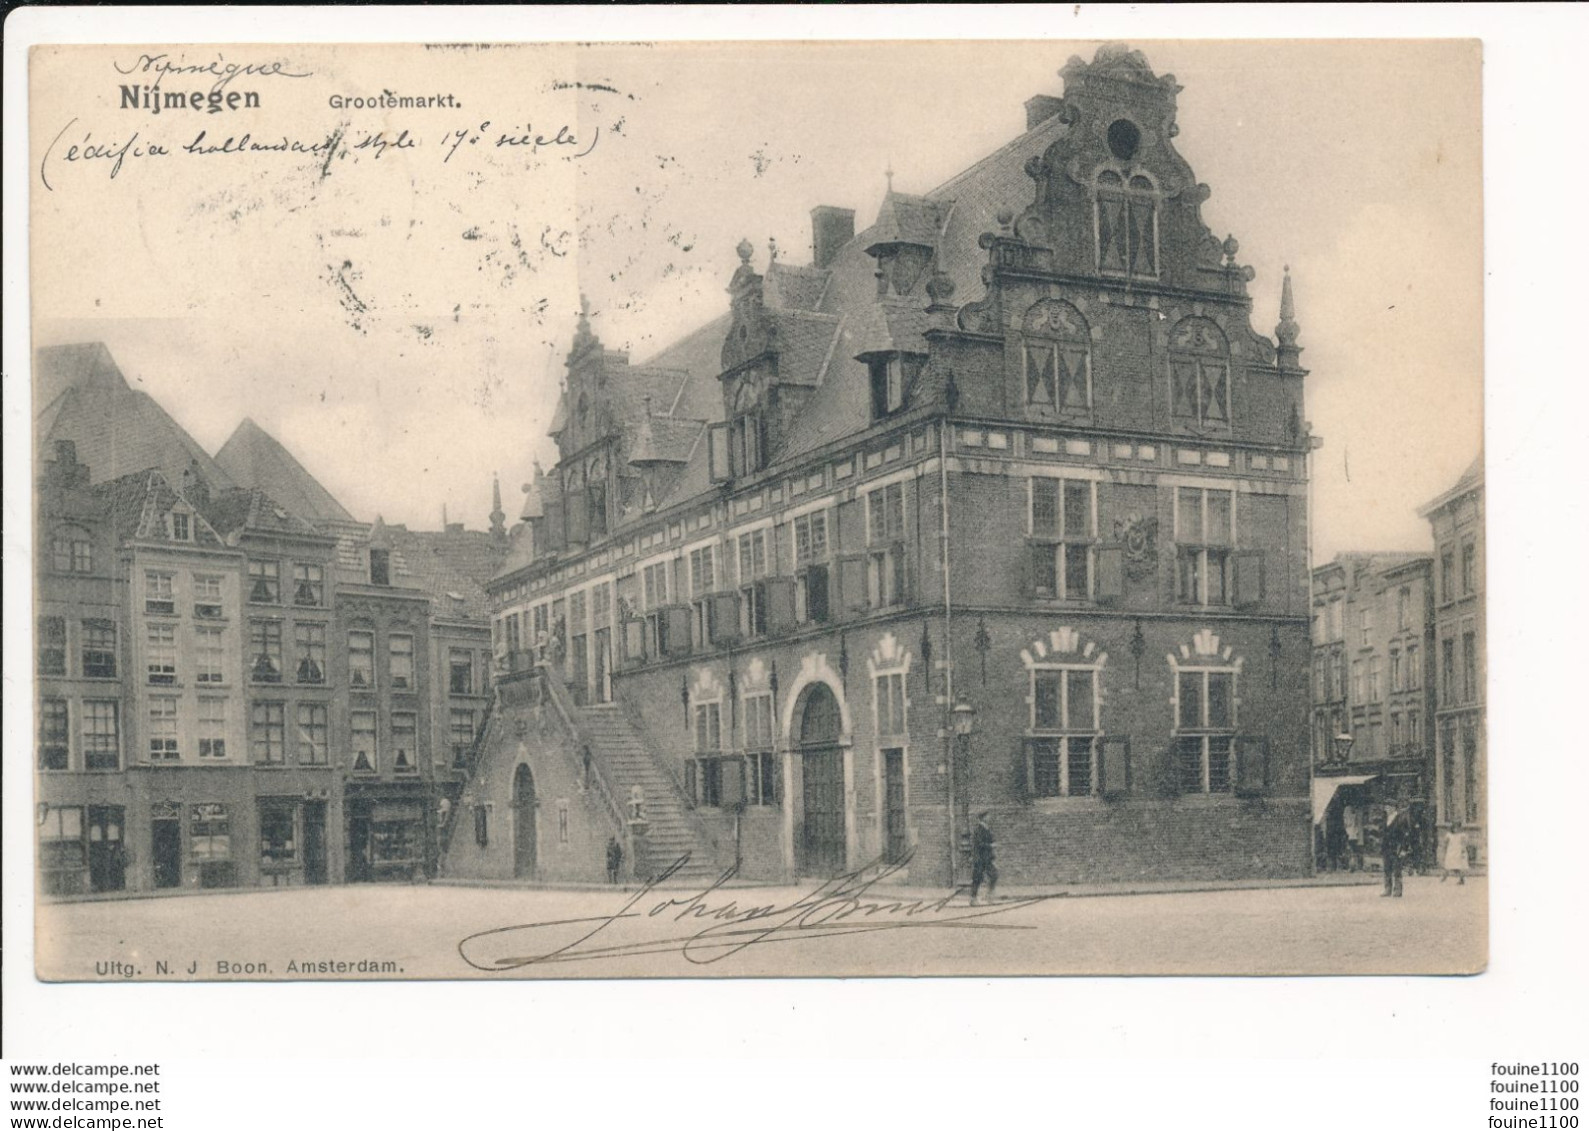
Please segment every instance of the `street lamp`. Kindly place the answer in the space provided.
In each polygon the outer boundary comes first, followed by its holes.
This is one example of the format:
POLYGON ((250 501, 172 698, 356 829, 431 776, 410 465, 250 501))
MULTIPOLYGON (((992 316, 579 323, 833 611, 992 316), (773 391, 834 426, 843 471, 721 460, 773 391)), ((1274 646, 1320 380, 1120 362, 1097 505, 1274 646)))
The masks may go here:
POLYGON ((950 711, 950 726, 945 737, 946 745, 953 745, 949 775, 950 801, 948 818, 950 855, 950 887, 955 885, 958 858, 962 851, 962 844, 969 835, 968 819, 959 819, 963 810, 968 816, 969 804, 965 765, 968 760, 969 741, 974 729, 976 710, 962 699, 958 699, 950 711))
POLYGON ((1349 733, 1342 732, 1334 737, 1334 744, 1338 761, 1345 762, 1349 759, 1350 750, 1354 742, 1354 737, 1349 733))

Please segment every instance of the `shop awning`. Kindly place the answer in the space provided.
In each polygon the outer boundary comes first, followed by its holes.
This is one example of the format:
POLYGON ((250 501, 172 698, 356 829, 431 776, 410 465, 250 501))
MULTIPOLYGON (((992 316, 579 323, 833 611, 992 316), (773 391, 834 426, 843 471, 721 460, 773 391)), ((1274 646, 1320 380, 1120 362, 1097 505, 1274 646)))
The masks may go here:
POLYGON ((1337 790, 1344 786, 1358 785, 1370 781, 1380 775, 1374 774, 1365 775, 1343 775, 1327 777, 1315 777, 1312 782, 1312 798, 1313 820, 1315 824, 1323 822, 1327 810, 1337 790))

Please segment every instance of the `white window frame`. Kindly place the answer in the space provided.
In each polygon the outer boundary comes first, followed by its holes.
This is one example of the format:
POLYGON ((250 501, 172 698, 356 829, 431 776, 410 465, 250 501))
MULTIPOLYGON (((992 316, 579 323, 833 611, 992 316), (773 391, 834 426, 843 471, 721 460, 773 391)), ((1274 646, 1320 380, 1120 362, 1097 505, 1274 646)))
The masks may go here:
POLYGON ((1222 796, 1235 793, 1237 773, 1237 738, 1239 734, 1240 666, 1226 664, 1186 664, 1173 666, 1174 692, 1172 736, 1177 787, 1184 786, 1180 774, 1180 743, 1184 738, 1201 738, 1200 770, 1201 780, 1199 793, 1203 795, 1222 796), (1215 727, 1209 723, 1209 678, 1212 674, 1230 676, 1229 725, 1215 727), (1189 675, 1200 676, 1202 685, 1200 696, 1201 726, 1182 726, 1181 679, 1189 675), (1210 790, 1210 738, 1225 738, 1229 743, 1226 772, 1227 789, 1215 792, 1210 790))
POLYGON ((221 696, 199 696, 198 701, 197 725, 198 757, 203 761, 217 761, 227 759, 227 722, 228 700, 221 696), (218 740, 221 744, 221 752, 217 755, 214 744, 218 740))
POLYGON ((1229 484, 1209 485, 1203 482, 1176 480, 1171 482, 1174 542, 1176 549, 1176 604, 1200 608, 1228 608, 1233 606, 1233 563, 1238 550, 1236 510, 1237 491, 1229 484), (1230 501, 1228 539, 1222 543, 1209 541, 1208 496, 1214 490, 1228 496, 1230 501), (1189 543, 1183 540, 1182 504, 1181 493, 1186 490, 1199 491, 1199 526, 1201 533, 1201 542, 1189 543), (1183 548, 1197 552, 1197 591, 1193 599, 1188 600, 1181 595, 1181 552, 1183 548), (1209 601, 1209 550, 1223 553, 1224 601, 1216 603, 1209 601))
POLYGON ((155 696, 148 699, 149 708, 147 719, 149 729, 148 742, 148 759, 152 762, 172 762, 180 760, 180 715, 179 700, 174 696, 155 696))
POLYGON ((178 641, 175 623, 163 622, 153 622, 146 626, 145 682, 152 686, 174 687, 178 685, 177 667, 178 641))
MULTIPOLYGON (((1074 601, 1091 601, 1095 599, 1096 587, 1098 537, 1098 480, 1089 476, 1030 475, 1027 480, 1027 534, 1033 545, 1051 545, 1055 576, 1054 592, 1039 594, 1052 599, 1074 601), (1072 483, 1086 484, 1088 488, 1089 530, 1080 542, 1066 536, 1066 486, 1072 483), (1035 520, 1035 500, 1039 481, 1055 483, 1056 530, 1052 533, 1038 533, 1035 520), (1086 593, 1070 593, 1066 566, 1069 547, 1083 547, 1086 559, 1086 593)), ((1031 582, 1036 590, 1036 578, 1031 582)))
POLYGON ((1028 666, 1028 724, 1026 734, 1031 789, 1034 797, 1046 799, 1096 796, 1099 788, 1099 756, 1103 732, 1101 722, 1102 665, 1065 663, 1039 663, 1028 666), (1035 742, 1052 741, 1058 745, 1059 790, 1056 794, 1038 793, 1035 742), (1077 726, 1071 716, 1069 697, 1071 673, 1083 673, 1090 677, 1092 688, 1092 717, 1089 725, 1077 726), (1037 686, 1040 678, 1057 678, 1059 693, 1057 727, 1039 726, 1037 686), (1089 789, 1083 793, 1073 793, 1071 785, 1070 748, 1072 739, 1086 739, 1089 744, 1089 789))

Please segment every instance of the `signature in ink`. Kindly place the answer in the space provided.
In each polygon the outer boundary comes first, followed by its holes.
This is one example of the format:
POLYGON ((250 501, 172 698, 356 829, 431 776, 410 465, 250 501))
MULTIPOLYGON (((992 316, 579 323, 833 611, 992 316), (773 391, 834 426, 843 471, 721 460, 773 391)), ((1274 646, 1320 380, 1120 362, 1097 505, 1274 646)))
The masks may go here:
POLYGON ((166 76, 201 76, 214 78, 211 91, 221 91, 235 79, 246 76, 287 78, 294 79, 310 77, 314 72, 293 72, 285 69, 287 64, 281 61, 235 63, 225 61, 225 56, 217 53, 216 59, 201 63, 176 62, 167 53, 153 54, 144 53, 125 68, 119 61, 111 64, 121 75, 153 73, 156 77, 150 86, 157 90, 166 76))
POLYGON ((651 898, 659 885, 678 873, 691 859, 686 854, 631 895, 612 914, 518 924, 476 932, 458 942, 458 955, 474 969, 497 972, 555 963, 592 962, 675 952, 697 966, 718 963, 754 946, 788 942, 807 942, 851 935, 904 930, 1030 930, 1029 926, 991 921, 1054 896, 1013 899, 979 907, 954 904, 964 888, 935 899, 898 898, 871 889, 909 864, 909 857, 889 865, 877 860, 863 868, 826 880, 788 903, 758 903, 751 897, 728 898, 724 886, 737 875, 737 867, 726 870, 702 891, 683 897, 651 898))

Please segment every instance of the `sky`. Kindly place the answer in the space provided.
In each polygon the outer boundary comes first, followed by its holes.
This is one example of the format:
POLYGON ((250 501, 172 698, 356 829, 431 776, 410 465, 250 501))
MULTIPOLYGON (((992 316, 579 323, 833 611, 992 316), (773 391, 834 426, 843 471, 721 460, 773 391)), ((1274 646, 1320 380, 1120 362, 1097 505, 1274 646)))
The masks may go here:
MULTIPOLYGON (((116 89, 137 54, 114 49, 42 60, 35 81, 33 161, 53 183, 34 199, 35 342, 104 339, 126 373, 213 452, 246 415, 273 433, 357 516, 435 528, 443 515, 483 528, 496 474, 511 515, 535 460, 555 462, 547 429, 582 293, 599 337, 640 361, 725 309, 737 242, 750 238, 760 267, 773 240, 785 262, 809 262, 809 209, 822 203, 856 208, 858 228, 874 218, 891 171, 896 189, 924 193, 1019 134, 1027 97, 1063 93, 1057 72, 1073 54, 1092 58, 1094 43, 1044 42, 678 45, 436 50, 294 48, 279 57, 306 77, 250 79, 264 106, 241 115, 137 116, 117 108, 116 89), (323 166, 317 157, 212 153, 127 157, 111 178, 104 161, 63 161, 73 139, 124 141, 135 126, 142 141, 179 148, 204 129, 209 145, 239 133, 312 142, 341 127, 344 145, 373 134, 416 141, 410 149, 368 147, 323 166), (364 96, 446 91, 459 108, 335 110, 331 95, 364 96), (495 146, 502 134, 543 138, 544 146, 495 146)), ((1180 83, 1177 147, 1212 193, 1202 215, 1218 237, 1234 234, 1253 268, 1254 328, 1272 336, 1284 266, 1292 270, 1312 431, 1324 441, 1314 464, 1314 560, 1346 550, 1426 549, 1430 535, 1416 508, 1448 488, 1481 450, 1482 240, 1478 47, 1475 41, 1132 42, 1180 83)))

